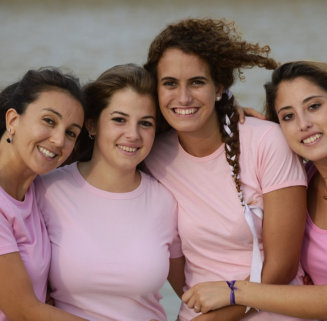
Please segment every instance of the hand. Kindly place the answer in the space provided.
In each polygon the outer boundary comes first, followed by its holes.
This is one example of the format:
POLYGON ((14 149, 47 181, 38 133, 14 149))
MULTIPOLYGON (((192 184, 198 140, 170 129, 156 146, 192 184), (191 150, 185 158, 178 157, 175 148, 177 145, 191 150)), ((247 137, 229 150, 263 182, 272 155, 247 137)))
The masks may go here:
POLYGON ((245 120, 245 116, 250 116, 255 117, 259 119, 265 120, 266 119, 264 115, 258 111, 252 108, 248 107, 243 107, 239 105, 237 105, 237 111, 239 115, 239 121, 242 125, 243 124, 245 120))
POLYGON ((227 284, 223 280, 218 282, 208 282, 200 283, 194 286, 184 293, 182 297, 182 301, 190 308, 194 310, 197 313, 201 312, 206 313, 209 311, 217 309, 229 305, 230 290, 227 284))

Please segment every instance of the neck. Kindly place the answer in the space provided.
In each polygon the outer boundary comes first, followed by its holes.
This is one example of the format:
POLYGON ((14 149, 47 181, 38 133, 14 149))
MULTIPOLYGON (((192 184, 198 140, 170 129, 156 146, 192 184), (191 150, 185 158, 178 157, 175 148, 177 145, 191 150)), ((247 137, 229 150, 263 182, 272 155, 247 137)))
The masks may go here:
POLYGON ((26 167, 26 164, 21 161, 19 157, 15 154, 13 149, 10 148, 13 146, 7 146, 3 144, 8 144, 2 140, 0 144, 0 185, 9 195, 18 200, 21 201, 24 199, 26 192, 36 176, 30 169, 26 167))
POLYGON ((116 193, 125 193, 130 192, 134 190, 139 186, 141 179, 140 173, 136 169, 128 171, 120 171, 113 169, 108 166, 104 166, 98 162, 97 162, 92 159, 87 162, 78 163, 78 168, 81 174, 88 183, 97 188, 106 191, 116 193))
POLYGON ((325 180, 323 181, 327 181, 327 160, 323 160, 325 161, 319 161, 313 162, 315 166, 318 171, 320 176, 325 180))
POLYGON ((218 126, 214 130, 210 130, 206 132, 197 133, 193 132, 177 132, 180 143, 184 150, 188 153, 194 156, 199 157, 204 157, 209 155, 216 151, 222 144, 222 140, 220 132, 218 126))
POLYGON ((318 162, 314 162, 315 167, 316 167, 319 174, 319 180, 321 183, 318 182, 318 194, 321 194, 323 199, 326 200, 327 200, 327 161, 316 161, 318 162), (320 190, 322 192, 319 192, 319 188, 320 190), (322 187, 319 187, 320 186, 322 187))

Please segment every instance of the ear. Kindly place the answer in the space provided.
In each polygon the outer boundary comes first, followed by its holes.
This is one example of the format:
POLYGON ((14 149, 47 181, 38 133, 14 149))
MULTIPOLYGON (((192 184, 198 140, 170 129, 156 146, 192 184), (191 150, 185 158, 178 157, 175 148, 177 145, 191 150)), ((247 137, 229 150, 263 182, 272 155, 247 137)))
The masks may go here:
POLYGON ((216 85, 216 95, 218 96, 222 96, 223 90, 224 92, 224 87, 223 86, 219 84, 220 85, 216 85))
POLYGON ((11 109, 8 109, 5 116, 6 122, 6 129, 11 132, 11 135, 14 135, 17 127, 19 123, 19 120, 20 116, 14 108, 9 108, 11 109))
POLYGON ((96 121, 92 119, 88 119, 87 121, 86 119, 85 126, 87 130, 90 135, 94 135, 95 137, 96 133, 96 121))

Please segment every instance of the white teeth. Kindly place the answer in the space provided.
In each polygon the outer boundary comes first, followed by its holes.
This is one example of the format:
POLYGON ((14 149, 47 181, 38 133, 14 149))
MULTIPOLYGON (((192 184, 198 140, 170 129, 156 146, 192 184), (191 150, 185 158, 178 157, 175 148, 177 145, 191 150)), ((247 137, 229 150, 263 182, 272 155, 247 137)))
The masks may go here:
POLYGON ((177 114, 186 115, 194 114, 197 110, 197 108, 191 108, 187 109, 183 108, 174 108, 174 112, 177 114))
POLYGON ((303 140, 301 141, 306 144, 312 143, 314 142, 322 136, 322 134, 317 134, 315 135, 314 135, 310 137, 303 140))
POLYGON ((138 148, 127 147, 129 146, 118 145, 119 148, 125 151, 130 152, 131 152, 131 153, 136 151, 137 149, 138 148))
POLYGON ((52 158, 56 156, 57 155, 53 153, 42 147, 38 147, 39 151, 47 157, 48 157, 52 158))

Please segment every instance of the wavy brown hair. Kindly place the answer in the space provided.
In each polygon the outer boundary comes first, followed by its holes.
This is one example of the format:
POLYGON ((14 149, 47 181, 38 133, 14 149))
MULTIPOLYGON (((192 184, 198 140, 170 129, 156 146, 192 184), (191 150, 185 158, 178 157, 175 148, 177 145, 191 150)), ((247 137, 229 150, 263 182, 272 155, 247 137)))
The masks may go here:
MULTIPOLYGON (((214 82, 218 85, 222 85, 224 89, 229 89, 234 82, 235 77, 244 78, 242 73, 241 68, 263 67, 267 69, 275 69, 277 65, 276 61, 268 57, 270 50, 270 46, 262 46, 244 41, 236 29, 234 22, 229 22, 225 20, 203 19, 186 19, 179 22, 168 25, 152 42, 149 49, 147 61, 144 66, 153 76, 157 82, 157 67, 160 60, 166 50, 170 48, 177 48, 188 54, 192 54, 199 57, 208 64, 214 82)), ((227 94, 225 93, 220 101, 216 102, 215 105, 218 117, 221 136, 225 146, 226 158, 229 164, 233 167, 234 179, 238 193, 241 195, 241 190, 239 158, 240 152, 238 125, 238 114, 234 106, 234 97, 229 99, 227 94), (226 124, 226 114, 232 123, 228 126, 233 134, 231 138, 227 133, 224 128, 226 124)), ((161 116, 159 130, 165 130, 170 127, 165 120, 161 116)), ((241 202, 243 202, 242 196, 240 196, 241 202)))
POLYGON ((320 87, 327 92, 327 63, 320 62, 306 61, 296 61, 283 64, 276 69, 272 74, 271 81, 265 84, 266 97, 265 110, 266 118, 279 124, 279 120, 275 108, 275 102, 277 94, 278 89, 281 82, 286 81, 294 80, 295 78, 302 77, 306 79, 320 87))

